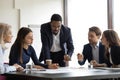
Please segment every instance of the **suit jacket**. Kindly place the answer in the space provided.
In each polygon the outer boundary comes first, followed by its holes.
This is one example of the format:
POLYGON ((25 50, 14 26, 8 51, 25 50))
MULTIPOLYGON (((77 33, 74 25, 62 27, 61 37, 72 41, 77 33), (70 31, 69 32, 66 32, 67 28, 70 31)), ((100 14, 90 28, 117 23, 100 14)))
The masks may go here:
MULTIPOLYGON (((92 59, 93 61, 92 48, 90 44, 87 44, 85 45, 84 46, 82 54, 84 55, 84 59, 82 62, 80 61, 77 62, 81 65, 85 65, 84 64, 87 59, 89 63, 92 59)), ((105 63, 105 59, 104 54, 105 56, 104 52, 105 54, 105 49, 103 45, 101 44, 103 43, 99 43, 99 63, 105 63)))
POLYGON ((117 65, 120 64, 120 58, 119 60, 120 56, 120 46, 111 46, 111 50, 110 51, 111 57, 113 64, 117 65))
MULTIPOLYGON (((41 31, 41 36, 42 46, 41 53, 39 59, 39 61, 42 61, 46 59, 50 59, 51 58, 50 55, 50 50, 52 46, 53 42, 53 34, 52 34, 50 22, 48 23, 42 24, 41 26, 40 33, 41 31)), ((73 42, 71 34, 71 32, 70 28, 66 27, 62 25, 61 27, 60 34, 60 46, 61 48, 64 53, 62 55, 66 53, 71 56, 72 56, 72 54, 74 50, 73 42)))

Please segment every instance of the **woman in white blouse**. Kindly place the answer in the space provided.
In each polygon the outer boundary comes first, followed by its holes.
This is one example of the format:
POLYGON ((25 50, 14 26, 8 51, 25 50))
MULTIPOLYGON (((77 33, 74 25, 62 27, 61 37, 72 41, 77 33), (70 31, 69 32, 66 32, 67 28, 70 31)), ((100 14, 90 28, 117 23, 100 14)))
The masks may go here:
POLYGON ((0 74, 3 74, 5 72, 15 71, 19 70, 23 70, 23 69, 20 65, 16 64, 15 64, 12 66, 11 66, 4 64, 4 59, 3 58, 5 49, 6 49, 5 43, 10 43, 12 38, 12 33, 10 27, 11 29, 11 26, 5 23, 0 23, 0 74))

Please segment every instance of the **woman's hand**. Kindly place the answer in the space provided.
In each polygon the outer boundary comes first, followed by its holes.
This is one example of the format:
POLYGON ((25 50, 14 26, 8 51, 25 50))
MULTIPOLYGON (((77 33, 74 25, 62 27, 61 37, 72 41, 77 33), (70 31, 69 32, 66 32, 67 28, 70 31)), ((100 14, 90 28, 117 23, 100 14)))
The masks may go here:
POLYGON ((12 65, 16 68, 16 71, 23 71, 25 69, 23 67, 17 64, 12 65))
POLYGON ((47 68, 52 69, 58 69, 59 68, 59 64, 55 63, 47 66, 49 67, 47 68))

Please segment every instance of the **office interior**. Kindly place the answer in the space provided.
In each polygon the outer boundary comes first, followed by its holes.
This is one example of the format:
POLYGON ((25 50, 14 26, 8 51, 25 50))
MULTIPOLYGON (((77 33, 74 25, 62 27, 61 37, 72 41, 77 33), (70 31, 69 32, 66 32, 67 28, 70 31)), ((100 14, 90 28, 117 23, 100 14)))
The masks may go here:
POLYGON ((40 33, 39 27, 42 23, 49 22, 52 14, 57 13, 61 15, 63 19, 63 24, 66 25, 71 28, 72 32, 73 40, 75 48, 72 58, 69 65, 75 67, 80 66, 77 62, 77 53, 80 52, 81 54, 83 47, 83 45, 87 43, 88 43, 87 37, 88 33, 87 34, 89 27, 94 26, 98 26, 103 31, 107 29, 113 29, 117 31, 120 35, 120 22, 119 24, 120 18, 120 11, 119 7, 120 3, 120 0, 0 0, 0 22, 4 22, 9 24, 12 25, 12 29, 13 35, 12 43, 6 45, 9 47, 4 57, 5 58, 5 62, 7 62, 9 61, 8 57, 10 48, 14 41, 16 37, 18 31, 20 27, 30 27, 33 31, 34 35, 34 39, 33 44, 32 44, 36 51, 38 57, 39 57, 41 48, 40 33))

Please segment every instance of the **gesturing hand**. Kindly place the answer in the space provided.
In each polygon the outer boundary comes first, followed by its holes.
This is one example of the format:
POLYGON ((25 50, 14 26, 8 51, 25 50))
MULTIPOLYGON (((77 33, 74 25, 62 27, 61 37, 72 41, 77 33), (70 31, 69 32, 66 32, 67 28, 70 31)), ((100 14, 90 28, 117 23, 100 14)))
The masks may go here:
POLYGON ((78 61, 83 61, 84 56, 82 54, 78 53, 77 56, 78 61))

